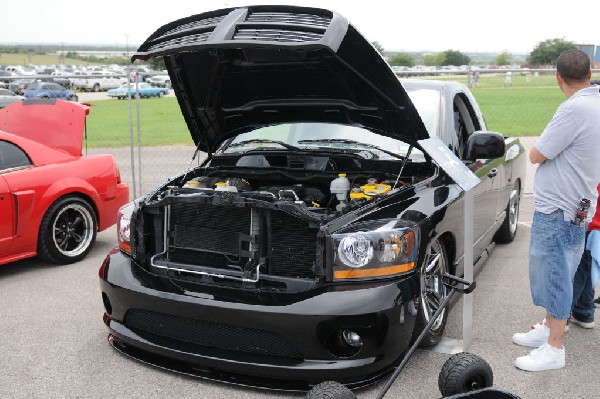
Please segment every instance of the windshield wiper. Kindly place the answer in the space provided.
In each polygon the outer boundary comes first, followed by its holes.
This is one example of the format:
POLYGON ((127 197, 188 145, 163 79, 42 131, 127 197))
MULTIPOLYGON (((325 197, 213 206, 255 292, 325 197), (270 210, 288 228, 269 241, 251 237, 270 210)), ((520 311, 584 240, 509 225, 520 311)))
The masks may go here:
POLYGON ((348 139, 314 139, 312 140, 299 140, 297 144, 316 143, 337 143, 359 145, 368 148, 375 149, 393 157, 399 159, 404 159, 405 157, 401 155, 381 148, 375 145, 371 144, 348 139))
POLYGON ((227 148, 244 146, 244 145, 252 143, 267 144, 277 144, 287 149, 295 151, 301 151, 299 148, 284 142, 276 140, 264 139, 248 139, 250 140, 239 141, 241 142, 232 143, 227 146, 227 148))

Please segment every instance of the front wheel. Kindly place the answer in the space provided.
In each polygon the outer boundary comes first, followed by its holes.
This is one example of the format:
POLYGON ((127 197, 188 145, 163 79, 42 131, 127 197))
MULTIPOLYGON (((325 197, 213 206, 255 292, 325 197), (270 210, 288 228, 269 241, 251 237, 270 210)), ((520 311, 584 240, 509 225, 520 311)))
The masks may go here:
MULTIPOLYGON (((420 285, 419 308, 413 336, 413 341, 419 336, 446 298, 449 293, 449 289, 443 284, 443 277, 449 270, 449 262, 443 242, 438 237, 428 244, 427 250, 420 274, 420 285)), ((447 320, 448 316, 447 309, 444 309, 435 320, 423 338, 420 344, 421 347, 430 347, 436 345, 441 341, 447 320)))
POLYGON ((73 102, 78 102, 79 100, 77 95, 73 95, 69 100, 73 102))
POLYGON ((76 262, 82 259, 89 253, 96 238, 97 230, 97 219, 95 211, 89 203, 79 197, 68 196, 60 199, 49 208, 44 216, 40 227, 38 239, 38 255, 44 259, 53 263, 64 264, 76 262))
POLYGON ((516 235, 518 223, 518 219, 520 203, 520 185, 518 181, 515 183, 510 195, 509 202, 506 209, 506 215, 504 221, 496 234, 496 241, 503 243, 508 243, 513 241, 516 235))
POLYGON ((165 92, 159 92, 159 98, 163 98, 165 94, 163 93, 165 92))
POLYGON ((313 387, 307 394, 306 399, 357 399, 356 395, 349 389, 343 385, 337 382, 333 381, 325 381, 313 387))
POLYGON ((438 381, 438 385, 440 392, 444 397, 449 396, 466 393, 490 387, 493 385, 493 373, 491 368, 487 362, 478 356, 465 352, 460 352, 450 357, 444 364, 439 374, 438 381))

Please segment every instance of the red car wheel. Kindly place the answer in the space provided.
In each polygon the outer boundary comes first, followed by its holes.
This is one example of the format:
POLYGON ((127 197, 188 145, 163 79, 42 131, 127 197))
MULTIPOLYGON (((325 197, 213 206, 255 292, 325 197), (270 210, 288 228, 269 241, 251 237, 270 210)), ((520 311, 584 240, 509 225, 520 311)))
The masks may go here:
POLYGON ((53 263, 65 264, 75 262, 84 258, 91 249, 92 245, 95 241, 97 232, 97 219, 95 211, 90 204, 81 198, 69 196, 61 198, 50 207, 44 216, 39 232, 38 245, 38 255, 44 259, 53 263))

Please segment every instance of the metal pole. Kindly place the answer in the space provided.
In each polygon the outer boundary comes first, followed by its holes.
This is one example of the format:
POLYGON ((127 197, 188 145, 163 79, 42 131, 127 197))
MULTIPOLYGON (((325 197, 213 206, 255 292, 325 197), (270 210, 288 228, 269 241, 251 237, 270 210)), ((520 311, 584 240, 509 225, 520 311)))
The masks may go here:
MULTIPOLYGON (((464 280, 473 281, 473 252, 474 236, 473 232, 474 224, 474 198, 473 189, 465 191, 464 198, 464 265, 464 280)), ((466 351, 470 344, 472 339, 473 315, 473 293, 463 295, 463 351, 466 351)))
POLYGON ((132 115, 132 110, 131 87, 131 69, 129 65, 128 67, 127 79, 128 97, 129 120, 130 130, 130 140, 131 162, 132 177, 133 195, 133 199, 137 198, 135 169, 134 154, 133 124, 132 115))
POLYGON ((140 196, 142 193, 142 177, 141 156, 141 143, 140 120, 140 96, 139 88, 138 75, 136 71, 136 105, 137 121, 138 154, 139 186, 140 196))

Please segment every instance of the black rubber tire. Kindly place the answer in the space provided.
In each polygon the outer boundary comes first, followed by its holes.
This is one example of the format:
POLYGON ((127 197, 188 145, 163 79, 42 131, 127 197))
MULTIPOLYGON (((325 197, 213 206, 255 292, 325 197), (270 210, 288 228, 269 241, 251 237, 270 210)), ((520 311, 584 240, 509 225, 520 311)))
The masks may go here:
POLYGON ((79 100, 78 96, 76 95, 74 95, 70 97, 69 101, 74 102, 78 102, 79 100))
POLYGON ((95 210, 88 202, 78 197, 67 196, 61 198, 51 205, 42 219, 38 235, 38 255, 43 259, 52 263, 61 264, 73 263, 83 259, 90 251, 95 241, 97 233, 97 218, 95 210))
POLYGON ((491 368, 487 362, 478 356, 467 352, 461 352, 451 356, 444 364, 439 374, 438 381, 438 385, 440 392, 444 397, 454 395, 470 392, 485 388, 490 388, 493 384, 493 373, 491 368))
POLYGON ((98 84, 94 84, 93 88, 92 89, 93 92, 99 92, 100 90, 100 85, 98 84))
POLYGON ((517 180, 514 185, 506 210, 506 216, 501 226, 497 232, 495 238, 496 241, 500 243, 509 243, 513 241, 516 235, 518 223, 518 218, 520 206, 520 184, 517 180))
MULTIPOLYGON (((448 294, 449 290, 443 285, 442 276, 447 272, 451 272, 446 249, 444 243, 439 239, 434 239, 428 246, 425 260, 421 270, 421 293, 419 299, 419 304, 414 331, 413 332, 412 341, 413 343, 425 328, 435 311, 443 301, 448 294), (440 256, 439 263, 431 273, 426 273, 427 266, 435 258, 438 253, 440 256), (428 301, 423 300, 427 297, 428 301)), ((418 346, 425 348, 434 346, 440 342, 443 336, 448 317, 448 309, 446 308, 438 317, 438 319, 427 332, 418 346)))
POLYGON ((333 381, 326 381, 314 386, 307 394, 306 399, 356 399, 357 397, 352 391, 343 385, 337 382, 333 381))
POLYGON ((159 98, 163 98, 164 96, 164 92, 160 91, 158 96, 159 98))

